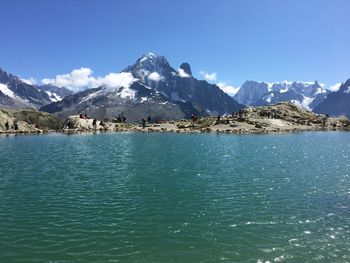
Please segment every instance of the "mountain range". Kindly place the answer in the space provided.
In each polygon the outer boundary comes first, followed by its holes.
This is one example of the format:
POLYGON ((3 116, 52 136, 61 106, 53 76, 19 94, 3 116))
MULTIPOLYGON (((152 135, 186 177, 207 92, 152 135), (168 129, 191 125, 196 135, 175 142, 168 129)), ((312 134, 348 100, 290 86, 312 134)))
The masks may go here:
POLYGON ((349 120, 350 118, 350 79, 349 79, 344 83, 342 83, 342 84, 337 92, 333 92, 329 94, 325 100, 319 104, 314 108, 314 112, 318 113, 327 114, 332 116, 336 116, 345 115, 349 120))
POLYGON ((87 113, 89 116, 97 118, 111 118, 121 115, 125 116, 129 121, 138 121, 144 117, 151 116, 163 119, 174 119, 189 118, 192 114, 196 114, 200 116, 222 114, 235 112, 244 107, 243 105, 239 104, 231 97, 222 91, 218 86, 193 77, 190 65, 187 63, 182 63, 177 71, 172 67, 164 56, 158 56, 152 53, 147 53, 137 60, 135 64, 129 66, 119 73, 114 76, 114 79, 123 79, 122 84, 106 85, 93 89, 83 91, 66 97, 60 101, 52 103, 41 108, 42 111, 46 111, 63 118, 73 114, 87 113))
POLYGON ((305 109, 333 116, 345 115, 350 119, 350 79, 343 83, 336 93, 326 89, 318 81, 310 82, 292 82, 286 81, 273 83, 253 81, 245 81, 234 97, 227 95, 216 85, 194 78, 189 63, 183 63, 176 69, 172 67, 164 56, 159 56, 152 53, 146 53, 134 63, 118 73, 112 73, 95 88, 88 88, 76 93, 67 88, 51 85, 42 85, 30 84, 16 76, 8 73, 0 68, 0 108, 17 109, 33 108, 52 113, 63 119, 70 115, 85 113, 98 119, 111 118, 121 115, 125 116, 129 121, 137 121, 149 115, 160 118, 169 119, 178 119, 187 118, 194 114, 201 116, 223 114, 235 112, 246 106, 261 106, 273 104, 284 101, 290 101, 305 109))
POLYGON ((74 93, 66 88, 61 88, 50 85, 39 86, 26 83, 27 82, 23 81, 18 77, 8 73, 0 68, 0 108, 14 109, 18 109, 33 108, 37 109, 52 102, 57 101, 68 95, 74 93))
POLYGON ((241 87, 234 97, 238 102, 247 106, 261 106, 278 103, 284 101, 290 101, 297 105, 306 109, 311 110, 327 98, 330 91, 324 88, 318 81, 312 82, 292 82, 286 81, 278 83, 273 83, 250 81, 246 81, 241 87))

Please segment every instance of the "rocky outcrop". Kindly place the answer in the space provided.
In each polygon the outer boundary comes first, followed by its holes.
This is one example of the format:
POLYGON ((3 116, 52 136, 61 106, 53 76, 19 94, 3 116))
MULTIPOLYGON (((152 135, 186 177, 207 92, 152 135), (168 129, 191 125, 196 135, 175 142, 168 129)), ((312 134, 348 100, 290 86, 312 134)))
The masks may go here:
POLYGON ((50 114, 44 112, 40 112, 32 109, 19 111, 9 110, 0 110, 0 133, 38 133, 51 130, 54 131, 60 130, 63 126, 63 122, 56 117, 50 114))
POLYGON ((70 129, 65 130, 66 132, 103 131, 116 131, 120 132, 125 131, 160 132, 175 132, 180 133, 184 132, 197 133, 201 132, 208 133, 281 133, 307 131, 340 130, 350 131, 350 121, 346 118, 330 118, 325 115, 315 114, 297 106, 292 103, 279 103, 274 105, 255 107, 250 107, 239 111, 231 115, 212 117, 204 117, 194 121, 186 119, 175 121, 162 121, 155 123, 146 123, 144 127, 142 124, 132 124, 104 122, 103 126, 99 125, 93 127, 91 119, 84 120, 76 116, 71 116, 66 123, 67 128, 71 123, 70 129))

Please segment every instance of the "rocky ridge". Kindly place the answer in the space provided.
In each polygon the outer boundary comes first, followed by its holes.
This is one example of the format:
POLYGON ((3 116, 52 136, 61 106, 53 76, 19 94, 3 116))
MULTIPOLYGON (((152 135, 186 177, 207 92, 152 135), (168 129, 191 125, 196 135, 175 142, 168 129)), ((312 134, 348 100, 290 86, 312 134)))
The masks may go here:
POLYGON ((98 121, 96 126, 93 125, 93 119, 83 119, 78 116, 70 116, 65 123, 65 127, 63 131, 67 133, 108 131, 111 132, 128 132, 132 131, 147 132, 164 132, 213 133, 281 133, 307 131, 341 130, 350 131, 350 123, 348 119, 344 117, 336 118, 328 117, 325 115, 313 113, 288 102, 273 105, 245 108, 231 115, 216 117, 204 117, 194 121, 186 119, 175 121, 170 121, 154 123, 146 123, 144 128, 141 123, 120 123, 110 120, 98 121))

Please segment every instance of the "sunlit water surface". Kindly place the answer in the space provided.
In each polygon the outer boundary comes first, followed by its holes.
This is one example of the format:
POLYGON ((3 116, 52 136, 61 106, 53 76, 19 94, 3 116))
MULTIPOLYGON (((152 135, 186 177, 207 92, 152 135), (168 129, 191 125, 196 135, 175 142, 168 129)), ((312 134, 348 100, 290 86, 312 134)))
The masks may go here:
POLYGON ((124 133, 89 135, 0 136, 0 262, 233 262, 350 262, 350 133, 336 132, 311 132, 299 134, 279 135, 222 135, 202 134, 196 135, 124 133))

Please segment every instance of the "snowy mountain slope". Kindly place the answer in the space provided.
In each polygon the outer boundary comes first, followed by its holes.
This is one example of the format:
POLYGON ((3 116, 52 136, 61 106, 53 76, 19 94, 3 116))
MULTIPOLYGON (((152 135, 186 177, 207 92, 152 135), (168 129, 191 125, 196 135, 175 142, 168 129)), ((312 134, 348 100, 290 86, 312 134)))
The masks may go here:
POLYGON ((273 83, 250 81, 246 81, 242 86, 234 98, 239 102, 249 106, 251 105, 260 106, 286 101, 290 101, 309 110, 314 108, 326 98, 329 93, 323 86, 316 81, 314 82, 292 82, 286 81, 273 83))

